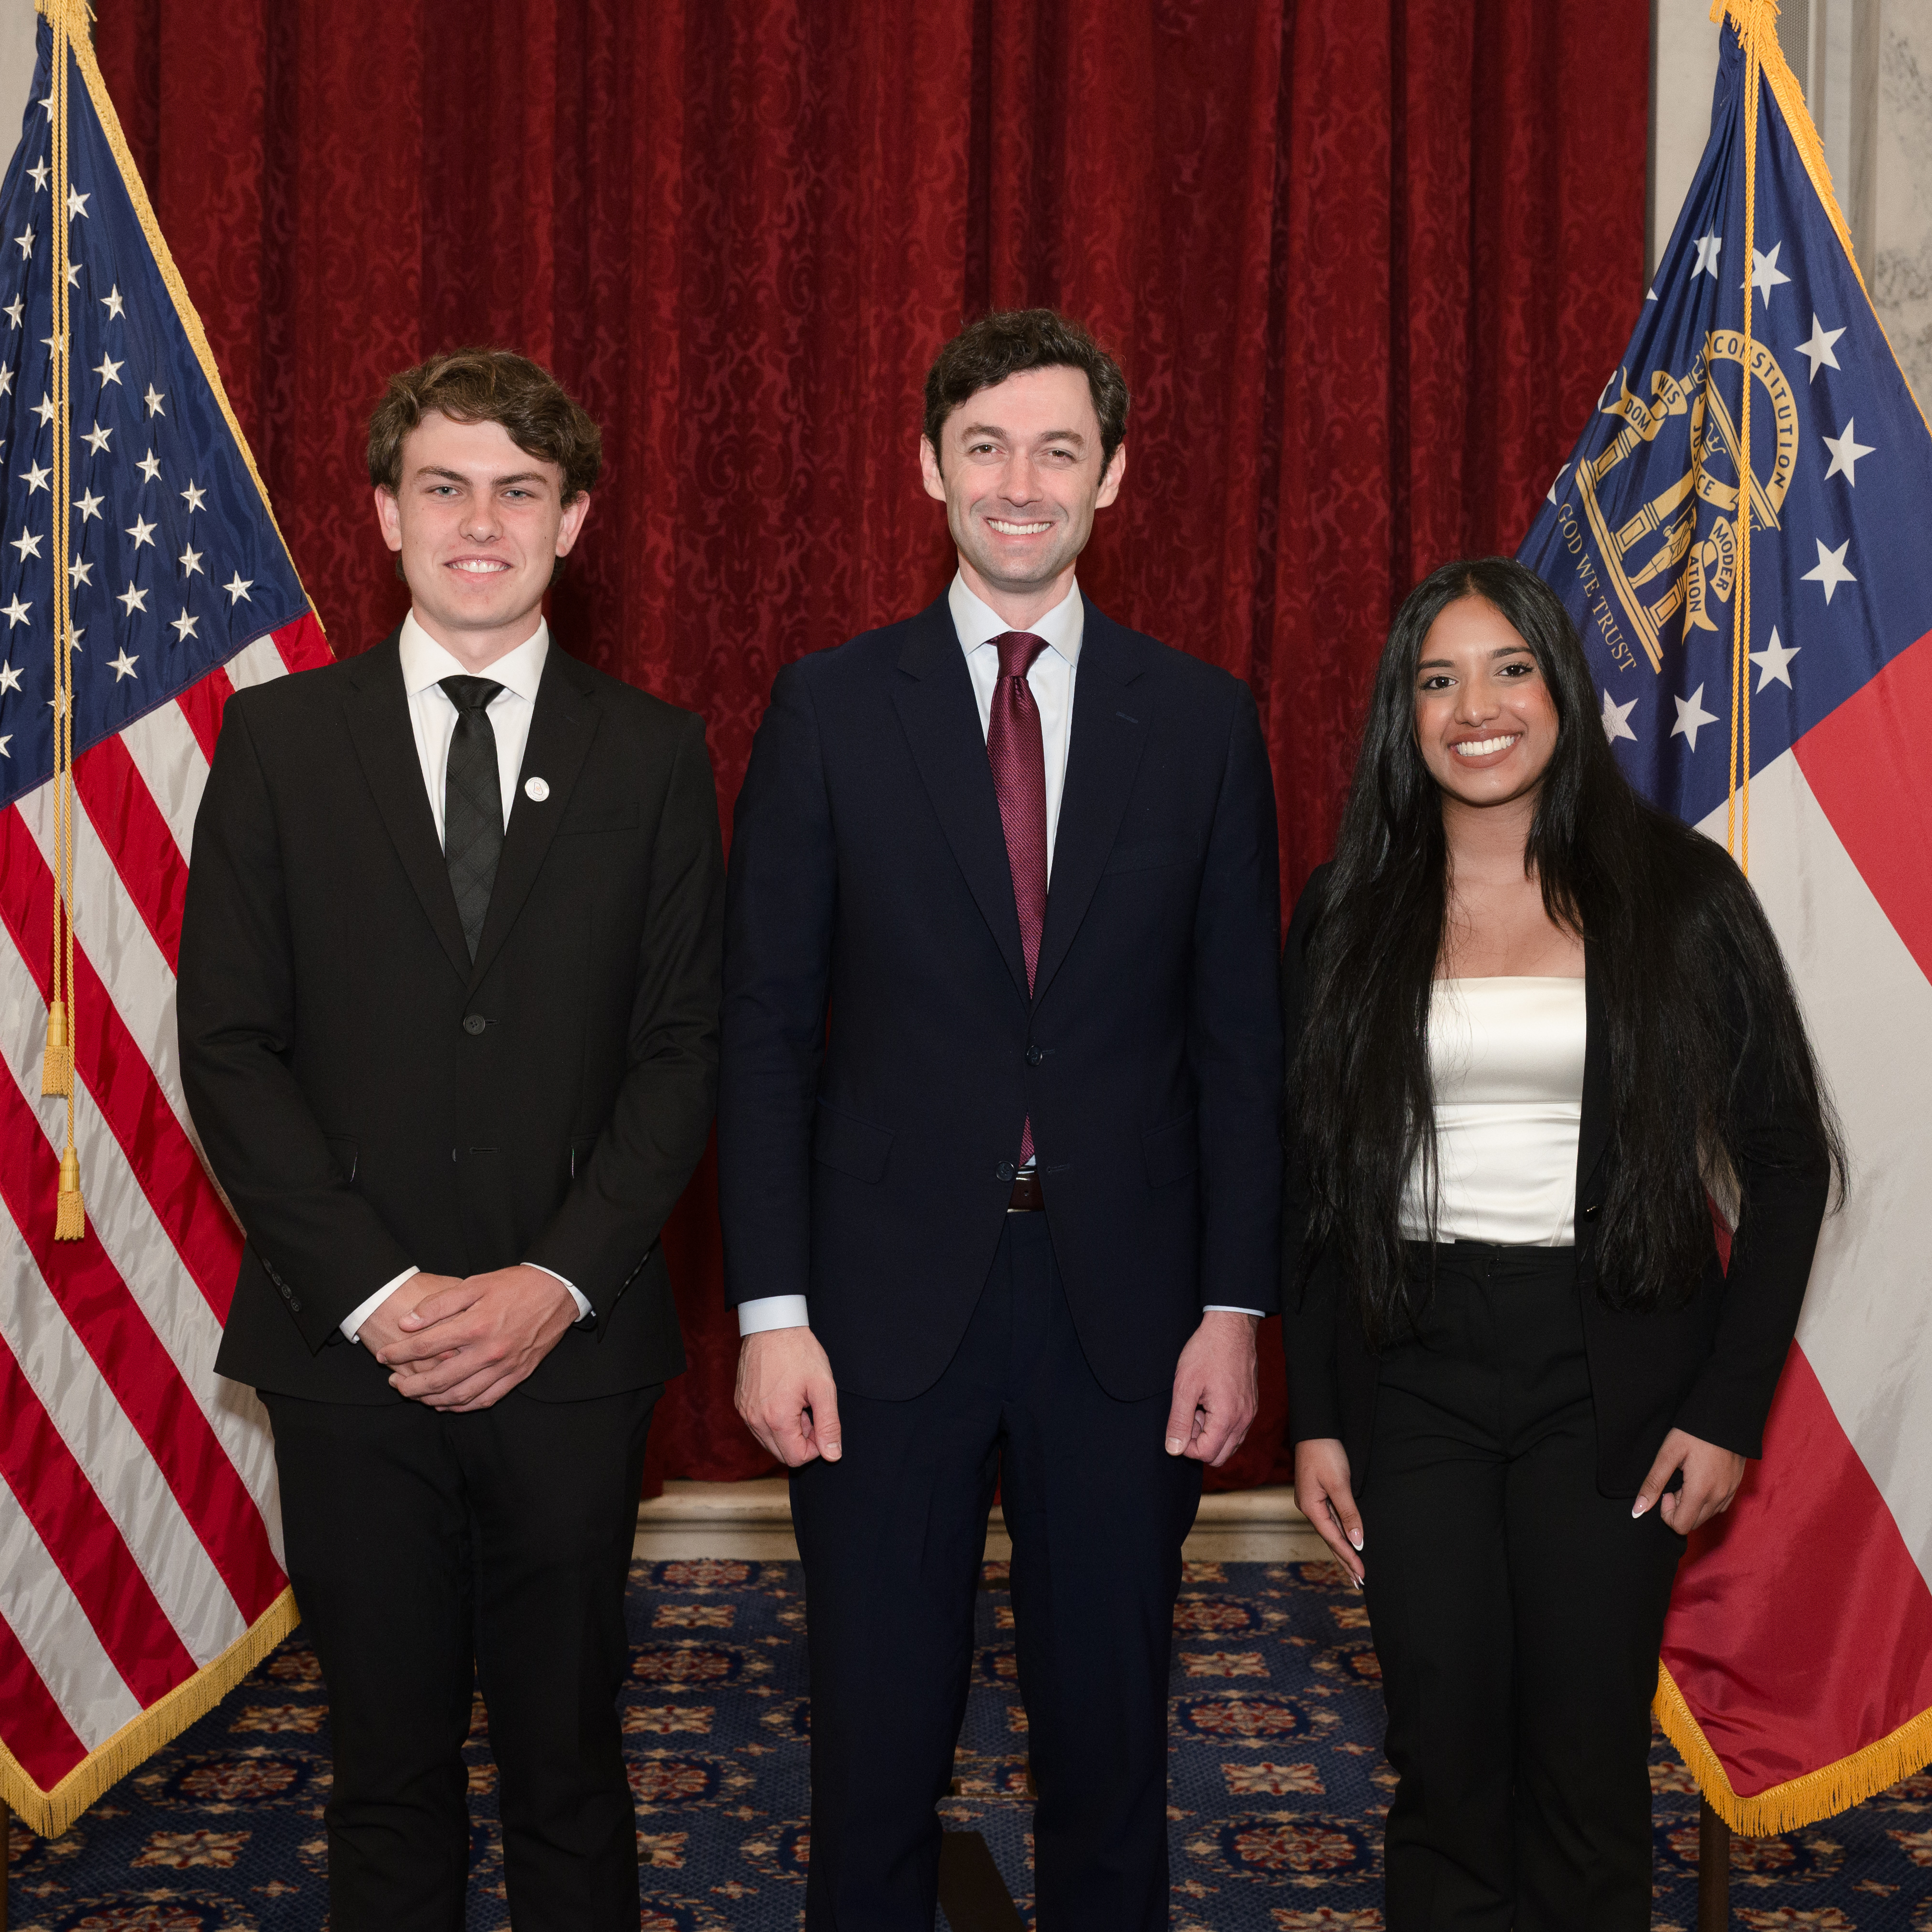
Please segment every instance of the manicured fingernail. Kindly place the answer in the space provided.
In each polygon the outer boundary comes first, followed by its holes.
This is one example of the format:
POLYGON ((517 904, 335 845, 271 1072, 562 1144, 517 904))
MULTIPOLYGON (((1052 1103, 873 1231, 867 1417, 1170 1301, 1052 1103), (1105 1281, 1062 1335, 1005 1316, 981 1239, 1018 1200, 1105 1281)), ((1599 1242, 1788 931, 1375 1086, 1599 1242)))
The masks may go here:
POLYGON ((1166 1439, 1166 1450, 1171 1456, 1178 1456, 1185 1446, 1180 1438, 1170 1436, 1166 1439))
POLYGON ((1640 1496, 1632 1508, 1631 1515, 1633 1520, 1640 1517, 1646 1510, 1649 1506, 1648 1500, 1640 1496))
POLYGON ((1350 1542, 1359 1553, 1364 1547, 1364 1538, 1359 1528, 1354 1528, 1348 1532, 1350 1542))

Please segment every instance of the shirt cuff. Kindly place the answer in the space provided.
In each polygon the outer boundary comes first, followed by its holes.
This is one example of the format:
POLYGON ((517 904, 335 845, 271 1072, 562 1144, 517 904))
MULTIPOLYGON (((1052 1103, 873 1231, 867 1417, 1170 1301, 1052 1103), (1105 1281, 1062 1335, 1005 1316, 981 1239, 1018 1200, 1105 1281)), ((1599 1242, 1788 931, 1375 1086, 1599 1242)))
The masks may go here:
POLYGON ((400 1273, 356 1306, 340 1324, 340 1332, 351 1344, 358 1343, 360 1326, 404 1283, 421 1271, 412 1266, 400 1273))
POLYGON ((740 1304, 737 1310, 740 1337, 777 1329, 809 1327, 808 1298, 799 1294, 784 1294, 753 1299, 740 1304))
POLYGON ((1204 1306, 1202 1312, 1226 1312, 1244 1314, 1258 1319, 1266 1318, 1261 1310, 1224 1304, 1208 1304, 1204 1306))
POLYGON ((540 1264, 528 1263, 530 1266, 558 1281, 566 1288, 576 1307, 578 1319, 580 1321, 591 1316, 593 1305, 568 1279, 540 1264))

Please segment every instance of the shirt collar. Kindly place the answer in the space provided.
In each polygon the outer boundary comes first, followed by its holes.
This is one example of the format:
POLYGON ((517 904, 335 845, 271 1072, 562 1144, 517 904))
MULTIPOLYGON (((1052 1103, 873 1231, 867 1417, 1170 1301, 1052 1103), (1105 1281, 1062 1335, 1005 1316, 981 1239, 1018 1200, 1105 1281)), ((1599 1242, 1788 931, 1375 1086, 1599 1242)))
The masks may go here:
MULTIPOLYGON (((963 650, 968 654, 1015 628, 968 587, 962 574, 956 574, 948 590, 948 602, 954 626, 963 650)), ((1028 628, 1070 664, 1076 666, 1084 633, 1084 604, 1076 582, 1064 599, 1028 628)))
POLYGON ((547 621, 541 617, 533 635, 480 673, 473 673, 429 634, 412 612, 404 618, 399 639, 400 664, 406 693, 412 698, 449 676, 482 675, 533 704, 536 699, 549 646, 547 621))

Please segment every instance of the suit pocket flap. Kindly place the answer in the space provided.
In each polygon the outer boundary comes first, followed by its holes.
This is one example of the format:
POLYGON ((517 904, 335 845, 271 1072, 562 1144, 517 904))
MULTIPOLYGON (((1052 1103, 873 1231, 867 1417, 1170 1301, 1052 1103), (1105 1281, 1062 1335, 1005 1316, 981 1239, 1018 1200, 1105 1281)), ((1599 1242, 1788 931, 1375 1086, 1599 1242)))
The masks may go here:
POLYGON ((1103 869, 1103 875, 1152 868, 1176 862, 1184 856, 1185 848, 1183 842, 1169 838, 1116 845, 1103 869))
POLYGON ((1147 1168, 1150 1184, 1157 1186, 1178 1181, 1196 1172, 1198 1166, 1198 1151, 1196 1132, 1196 1114, 1192 1111, 1179 1119, 1144 1132, 1143 1138, 1147 1168))
POLYGON ((813 1145, 813 1159, 861 1181, 876 1183, 883 1179, 893 1136, 892 1132, 831 1107, 821 1099, 818 1104, 813 1145))

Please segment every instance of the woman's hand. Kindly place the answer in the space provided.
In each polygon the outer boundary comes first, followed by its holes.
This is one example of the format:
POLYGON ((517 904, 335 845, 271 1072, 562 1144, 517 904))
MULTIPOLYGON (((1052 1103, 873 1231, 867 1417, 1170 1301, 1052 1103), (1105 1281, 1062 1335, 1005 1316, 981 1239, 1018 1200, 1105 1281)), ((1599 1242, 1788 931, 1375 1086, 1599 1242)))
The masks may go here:
POLYGON ((1364 1579, 1365 1568, 1359 1553, 1364 1544, 1361 1518, 1351 1489, 1348 1457, 1340 1438, 1310 1438, 1295 1444, 1295 1492, 1297 1504, 1358 1588, 1364 1579))
POLYGON ((1631 1510, 1633 1518, 1641 1516, 1662 1497, 1660 1516, 1670 1528, 1682 1537, 1728 1508, 1741 1486, 1746 1468, 1745 1457, 1674 1428, 1667 1434, 1631 1510), (1684 1474, 1681 1490, 1666 1495, 1665 1490, 1673 1473, 1681 1468, 1684 1474))

